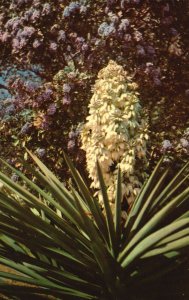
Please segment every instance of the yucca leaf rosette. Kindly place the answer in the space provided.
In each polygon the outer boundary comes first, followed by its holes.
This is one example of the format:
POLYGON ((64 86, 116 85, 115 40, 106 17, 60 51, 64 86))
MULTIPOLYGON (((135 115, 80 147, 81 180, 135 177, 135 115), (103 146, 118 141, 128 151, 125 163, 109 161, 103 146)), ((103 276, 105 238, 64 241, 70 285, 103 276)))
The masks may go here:
POLYGON ((176 300, 187 299, 188 284, 189 215, 188 208, 189 198, 188 175, 188 165, 184 166, 175 176, 163 168, 162 159, 158 164, 135 200, 125 220, 121 219, 121 208, 122 190, 121 186, 122 176, 119 168, 116 183, 115 214, 112 213, 100 164, 97 162, 96 167, 101 189, 104 207, 103 211, 69 158, 65 154, 65 159, 72 175, 75 185, 67 189, 63 183, 33 154, 29 153, 32 158, 37 165, 37 170, 23 160, 24 167, 30 175, 36 178, 36 183, 18 170, 4 162, 20 179, 16 183, 0 171, 0 180, 2 184, 0 192, 0 297, 11 300, 33 299, 80 300, 87 299, 106 300, 125 299, 125 294, 129 300, 139 299, 143 300, 172 299, 176 300))

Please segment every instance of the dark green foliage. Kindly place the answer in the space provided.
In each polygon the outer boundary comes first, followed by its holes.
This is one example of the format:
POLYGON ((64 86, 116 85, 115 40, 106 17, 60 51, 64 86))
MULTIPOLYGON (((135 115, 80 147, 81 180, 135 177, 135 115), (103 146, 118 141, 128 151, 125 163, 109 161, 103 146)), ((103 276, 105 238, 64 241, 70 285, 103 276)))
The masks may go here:
POLYGON ((12 299, 23 299, 30 296, 37 300, 40 295, 51 295, 58 299, 126 299, 140 300, 155 299, 187 299, 188 293, 184 286, 188 277, 189 221, 188 204, 189 198, 188 175, 188 163, 171 179, 167 170, 162 169, 162 159, 158 164, 150 177, 144 185, 141 192, 135 201, 126 219, 122 221, 120 212, 121 200, 121 175, 118 171, 115 217, 112 215, 99 163, 97 167, 105 208, 103 212, 75 167, 65 154, 65 159, 78 190, 71 186, 69 191, 37 157, 29 153, 37 164, 38 171, 25 163, 25 168, 35 176, 41 186, 35 184, 19 171, 10 167, 22 179, 22 186, 14 182, 1 172, 0 179, 3 185, 0 194, 0 263, 11 268, 14 272, 0 271, 0 292, 12 299), (22 287, 12 284, 8 279, 24 283, 22 287))
MULTIPOLYGON (((20 69, 32 70, 42 78, 42 86, 34 91, 27 91, 25 84, 13 79, 8 88, 12 95, 15 109, 8 118, 4 118, 4 110, 2 106, 0 124, 1 152, 5 158, 11 158, 15 152, 19 155, 26 144, 36 154, 38 149, 45 149, 44 161, 64 180, 66 176, 66 171, 63 167, 61 156, 63 149, 69 153, 78 167, 82 168, 84 161, 83 152, 79 150, 79 142, 77 130, 78 123, 84 122, 87 115, 89 99, 92 95, 91 88, 99 71, 112 59, 123 66, 138 84, 142 106, 148 110, 151 128, 151 144, 149 144, 149 155, 152 165, 158 160, 162 153, 162 143, 165 139, 170 140, 173 146, 168 152, 170 157, 176 156, 182 161, 188 159, 188 149, 180 141, 188 125, 188 63, 188 26, 189 10, 188 1, 172 1, 128 0, 102 1, 40 0, 14 0, 7 0, 0 3, 0 44, 1 70, 6 70, 7 66, 14 66, 20 69), (42 95, 46 89, 46 85, 52 89, 52 93, 47 100, 42 95), (20 134, 23 127, 28 121, 31 125, 29 130, 24 134, 20 134), (52 79, 61 70, 62 78, 58 84, 52 79), (60 88, 69 83, 71 89, 66 92, 60 88), (28 112, 27 116, 21 115, 23 110, 28 112), (71 132, 76 132, 74 137, 70 138, 71 132), (52 106, 56 104, 56 112, 52 106)), ((189 137, 183 136, 187 141, 189 137)))

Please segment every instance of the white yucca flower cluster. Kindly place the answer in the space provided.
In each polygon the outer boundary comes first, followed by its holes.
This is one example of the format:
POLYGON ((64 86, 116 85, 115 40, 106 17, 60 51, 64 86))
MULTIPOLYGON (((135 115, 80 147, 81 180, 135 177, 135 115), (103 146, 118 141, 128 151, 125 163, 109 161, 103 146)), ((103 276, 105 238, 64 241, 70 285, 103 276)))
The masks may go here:
POLYGON ((89 105, 89 115, 86 122, 81 131, 81 135, 82 147, 86 152, 87 169, 90 177, 93 181, 91 187, 97 189, 100 201, 101 197, 99 191, 99 184, 96 167, 96 160, 99 160, 103 173, 106 184, 108 188, 107 190, 110 201, 113 203, 115 198, 115 183, 119 165, 123 175, 122 189, 125 199, 130 203, 134 200, 140 189, 142 180, 145 174, 144 170, 147 163, 146 158, 146 142, 148 139, 148 124, 147 119, 141 108, 136 90, 137 85, 131 82, 131 79, 124 70, 122 66, 111 60, 108 65, 99 72, 98 77, 94 86, 94 92, 89 105))

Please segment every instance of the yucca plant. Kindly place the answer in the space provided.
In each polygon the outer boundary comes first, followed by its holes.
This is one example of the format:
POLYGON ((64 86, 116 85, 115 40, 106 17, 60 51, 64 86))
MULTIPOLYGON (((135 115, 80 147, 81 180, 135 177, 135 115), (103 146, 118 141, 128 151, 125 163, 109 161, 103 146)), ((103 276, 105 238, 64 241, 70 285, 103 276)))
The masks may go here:
POLYGON ((122 197, 121 184, 121 173, 118 169, 115 205, 115 216, 112 215, 100 166, 97 161, 97 168, 104 204, 104 210, 99 205, 97 199, 94 199, 90 191, 70 160, 65 154, 65 158, 77 187, 70 186, 69 191, 38 158, 29 152, 39 169, 33 168, 25 162, 23 163, 28 172, 31 172, 39 184, 35 183, 19 171, 9 166, 21 179, 22 184, 16 183, 4 174, 0 172, 0 179, 3 185, 0 192, 0 264, 15 271, 9 272, 1 268, 0 275, 0 293, 10 299, 38 299, 47 299, 50 295, 55 299, 141 299, 179 299, 179 289, 174 290, 176 296, 170 296, 171 290, 170 285, 176 282, 182 292, 184 291, 181 283, 186 283, 188 258, 187 252, 189 244, 189 213, 187 209, 189 196, 188 177, 188 163, 170 180, 169 171, 162 168, 162 159, 158 164, 138 195, 125 220, 121 219, 121 201, 122 197), (165 298, 157 292, 165 288, 163 292, 165 298))

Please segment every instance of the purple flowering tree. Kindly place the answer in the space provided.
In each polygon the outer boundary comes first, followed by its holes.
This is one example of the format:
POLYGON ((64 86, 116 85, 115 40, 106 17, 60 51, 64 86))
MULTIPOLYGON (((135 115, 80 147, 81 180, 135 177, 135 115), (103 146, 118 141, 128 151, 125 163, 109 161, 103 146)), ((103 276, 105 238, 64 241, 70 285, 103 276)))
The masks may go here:
MULTIPOLYGON (((41 77, 41 86, 34 86, 16 77, 9 82, 7 87, 12 95, 11 103, 2 102, 0 114, 1 153, 7 158, 17 151, 18 155, 25 145, 38 154, 39 149, 43 149, 43 160, 63 177, 62 156, 62 150, 69 151, 75 162, 82 165, 84 160, 84 154, 79 148, 79 134, 71 137, 70 132, 77 132, 78 124, 84 122, 88 112, 88 104, 92 94, 92 88, 98 72, 112 59, 116 61, 123 66, 138 84, 141 102, 148 112, 151 129, 151 145, 149 145, 149 155, 155 162, 162 153, 163 141, 170 140, 174 146, 174 140, 181 140, 180 145, 187 145, 182 139, 188 122, 188 84, 189 74, 187 65, 188 57, 188 41, 189 31, 188 27, 189 9, 187 1, 139 0, 80 0, 76 1, 66 0, 2 0, 0 4, 0 51, 1 63, 0 72, 12 65, 24 70, 31 70, 41 77)), ((167 150, 172 151, 177 155, 177 150, 173 147, 167 150)))

